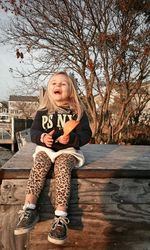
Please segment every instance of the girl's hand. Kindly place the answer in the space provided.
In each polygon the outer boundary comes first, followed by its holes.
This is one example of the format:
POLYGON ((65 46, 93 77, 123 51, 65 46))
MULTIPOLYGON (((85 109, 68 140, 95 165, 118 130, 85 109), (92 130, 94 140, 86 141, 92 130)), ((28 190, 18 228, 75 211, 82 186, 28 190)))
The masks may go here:
POLYGON ((70 138, 70 136, 68 135, 63 135, 59 137, 58 137, 56 141, 62 144, 67 144, 69 142, 70 138))
POLYGON ((52 137, 54 133, 54 130, 52 130, 52 131, 48 133, 43 137, 43 141, 47 147, 52 147, 53 141, 54 141, 52 137))

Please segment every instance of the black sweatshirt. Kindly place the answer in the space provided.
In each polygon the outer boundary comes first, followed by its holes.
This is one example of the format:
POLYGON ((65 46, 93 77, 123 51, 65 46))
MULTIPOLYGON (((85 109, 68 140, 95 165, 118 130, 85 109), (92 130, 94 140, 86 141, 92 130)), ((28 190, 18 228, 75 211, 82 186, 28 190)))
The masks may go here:
POLYGON ((53 135, 54 142, 51 148, 52 150, 56 151, 70 147, 74 147, 76 149, 80 149, 80 147, 88 143, 91 137, 92 133, 90 128, 88 119, 86 113, 84 112, 79 124, 77 126, 70 134, 70 138, 69 143, 65 145, 58 142, 55 142, 56 139, 63 134, 63 127, 65 122, 69 120, 76 120, 77 115, 72 112, 73 111, 63 109, 63 110, 58 111, 56 112, 50 113, 49 114, 47 110, 41 111, 37 111, 36 115, 31 127, 31 141, 36 144, 39 145, 47 147, 45 144, 40 141, 40 140, 42 133, 48 133, 53 130, 55 130, 54 134, 53 135))

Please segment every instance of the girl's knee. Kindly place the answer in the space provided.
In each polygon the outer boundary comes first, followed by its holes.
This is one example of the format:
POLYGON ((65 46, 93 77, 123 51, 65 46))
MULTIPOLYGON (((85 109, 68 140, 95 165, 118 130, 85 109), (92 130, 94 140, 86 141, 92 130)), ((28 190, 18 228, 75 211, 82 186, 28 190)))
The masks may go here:
POLYGON ((55 174, 58 170, 60 173, 61 169, 62 171, 67 170, 72 170, 72 169, 76 164, 76 159, 73 155, 64 153, 65 154, 62 154, 56 158, 55 162, 55 166, 54 168, 55 174))
POLYGON ((36 155, 36 157, 35 157, 33 166, 32 171, 37 172, 41 174, 47 172, 50 168, 52 164, 52 163, 50 159, 46 153, 42 151, 40 153, 39 151, 36 155))
POLYGON ((44 151, 41 151, 37 153, 35 157, 35 160, 33 161, 38 162, 44 162, 42 161, 46 162, 51 163, 51 161, 49 157, 44 151))
POLYGON ((65 153, 64 153, 60 155, 56 158, 55 163, 59 162, 57 163, 64 162, 68 163, 71 162, 75 162, 76 160, 76 159, 73 155, 65 153))

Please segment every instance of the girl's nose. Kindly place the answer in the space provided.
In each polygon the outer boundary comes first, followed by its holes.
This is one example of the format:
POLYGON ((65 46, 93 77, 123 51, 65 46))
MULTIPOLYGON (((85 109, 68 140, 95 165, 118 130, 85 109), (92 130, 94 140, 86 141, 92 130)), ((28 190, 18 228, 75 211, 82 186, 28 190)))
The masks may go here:
POLYGON ((56 86, 60 86, 59 87, 62 85, 60 84, 62 83, 58 82, 57 81, 56 86))

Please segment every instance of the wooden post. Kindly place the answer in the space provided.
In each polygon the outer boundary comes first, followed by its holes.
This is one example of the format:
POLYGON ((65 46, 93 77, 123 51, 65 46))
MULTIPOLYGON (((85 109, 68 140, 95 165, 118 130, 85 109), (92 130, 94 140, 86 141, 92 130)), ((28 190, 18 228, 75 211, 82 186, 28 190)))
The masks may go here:
POLYGON ((28 243, 29 233, 25 234, 23 234, 21 235, 15 236, 15 240, 16 250, 27 250, 28 248, 28 243))
POLYGON ((12 142, 11 147, 11 151, 14 152, 14 148, 15 138, 14 132, 15 134, 14 129, 14 117, 12 117, 11 120, 11 138, 12 142))

